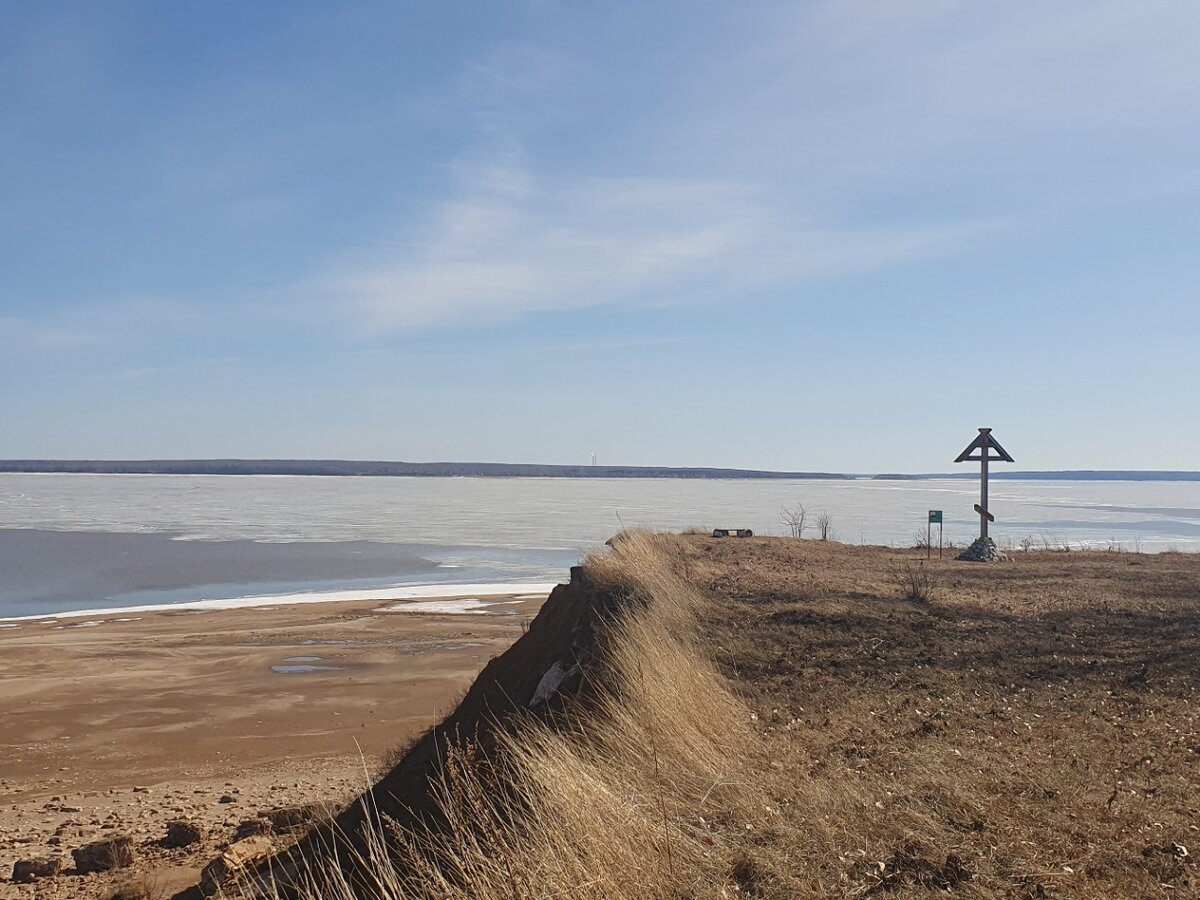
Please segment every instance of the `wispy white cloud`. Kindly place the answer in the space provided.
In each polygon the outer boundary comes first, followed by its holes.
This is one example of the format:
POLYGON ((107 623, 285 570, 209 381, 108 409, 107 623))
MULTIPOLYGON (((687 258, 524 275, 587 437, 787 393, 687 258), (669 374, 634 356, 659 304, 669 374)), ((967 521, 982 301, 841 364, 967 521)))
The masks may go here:
POLYGON ((464 190, 443 203, 435 215, 426 242, 367 258, 359 257, 315 284, 316 293, 356 319, 364 333, 375 333, 451 324, 490 324, 538 312, 570 310, 610 304, 665 304, 711 301, 713 288, 733 299, 739 290, 822 276, 861 272, 948 252, 979 234, 984 225, 969 222, 891 229, 860 229, 791 224, 752 187, 728 182, 658 178, 582 178, 568 184, 545 184, 525 172, 489 167, 466 178, 464 190))
POLYGON ((122 345, 131 338, 144 339, 148 336, 191 331, 209 321, 202 309, 183 301, 164 298, 128 298, 101 302, 95 301, 16 315, 0 315, 0 345, 11 351, 36 352, 46 354, 74 352, 122 345))
POLYGON ((1200 5, 1170 0, 1132 4, 1119 0, 1090 0, 1046 4, 1024 0, 1003 5, 963 3, 958 0, 820 0, 814 3, 780 5, 758 16, 754 40, 719 63, 705 86, 720 112, 692 136, 723 146, 752 128, 764 148, 794 147, 824 176, 875 173, 888 177, 937 177, 942 169, 928 170, 929 162, 952 158, 956 166, 976 170, 982 179, 999 156, 1015 167, 1035 162, 1057 167, 1069 156, 1136 147, 1140 159, 1171 148, 1153 141, 1194 130, 1200 119, 1200 70, 1193 62, 1200 26, 1200 5))
POLYGON ((5 347, 7 352, 23 351, 70 351, 103 345, 111 338, 104 330, 78 327, 56 321, 44 321, 32 318, 5 316, 0 318, 0 346, 5 347))
POLYGON ((743 246, 749 236, 748 206, 734 191, 702 184, 592 180, 550 192, 523 173, 493 169, 480 173, 465 196, 455 196, 440 205, 424 244, 398 256, 360 260, 325 279, 320 288, 359 315, 368 330, 387 330, 465 322, 497 322, 528 312, 570 309, 617 301, 702 271, 743 246))
MULTIPOLYGON (((940 34, 952 8, 907 17, 890 14, 885 3, 817 4, 798 16, 760 15, 759 41, 751 55, 729 47, 722 58, 681 60, 661 123, 645 113, 664 97, 635 109, 629 120, 608 108, 594 123, 572 118, 574 106, 588 108, 583 98, 619 92, 655 75, 644 60, 631 59, 632 73, 601 73, 578 56, 536 46, 506 43, 465 65, 446 100, 473 124, 456 161, 446 166, 447 184, 418 227, 407 218, 403 240, 383 235, 373 251, 339 255, 298 290, 322 322, 334 314, 365 335, 438 326, 497 323, 533 314, 611 305, 673 304, 738 298, 748 290, 862 273, 955 252, 995 230, 1008 217, 991 211, 955 215, 913 213, 882 225, 841 208, 855 193, 827 186, 863 164, 862 147, 877 164, 889 147, 899 155, 915 141, 946 141, 959 125, 971 88, 936 87, 942 71, 963 64, 957 42, 940 34), (544 151, 546 132, 611 140, 618 129, 620 153, 578 167, 544 151), (939 122, 914 139, 899 116, 921 110, 920 93, 959 98, 933 114, 939 122), (865 67, 836 60, 853 49, 865 57, 865 67), (663 149, 674 148, 675 157, 664 164, 663 149), (906 71, 904 55, 918 64, 906 71)), ((1006 31, 1000 49, 990 44, 976 51, 996 58, 1011 41, 1029 42, 1006 31)))
MULTIPOLYGON (((1105 130, 1110 148, 1141 128, 1166 132, 1200 110, 1200 70, 1189 64, 1200 8, 1159 0, 1139 6, 1113 0, 990 7, 947 0, 821 0, 737 10, 737 38, 699 16, 693 24, 706 52, 681 39, 639 42, 619 10, 598 14, 610 32, 608 40, 529 30, 529 42, 502 41, 464 61, 456 77, 391 99, 388 115, 337 116, 316 126, 307 113, 238 141, 219 140, 224 153, 182 153, 179 146, 226 133, 230 107, 234 126, 258 121, 263 108, 307 102, 306 95, 269 81, 252 91, 232 77, 201 106, 177 117, 195 129, 170 130, 155 214, 195 203, 200 195, 234 195, 219 220, 269 232, 268 223, 319 208, 296 200, 290 181, 262 195, 250 191, 297 146, 320 161, 335 147, 370 144, 380 121, 438 122, 451 163, 429 165, 381 182, 378 195, 396 197, 395 207, 334 230, 330 242, 298 251, 316 271, 290 290, 246 286, 222 298, 227 319, 301 318, 323 329, 334 319, 367 336, 435 326, 496 323, 534 314, 610 305, 672 304, 738 298, 749 290, 857 274, 955 253, 994 234, 1041 199, 1034 187, 1024 208, 1009 198, 1025 185, 1024 161, 1054 173, 1053 188, 1089 199, 1106 190, 1128 196, 1172 190, 1177 176, 1146 171, 1119 184, 1076 179, 1063 163, 1105 130), (1008 183, 990 191, 989 182, 1000 168, 1010 168, 1008 183)), ((183 304, 203 313, 206 297, 183 304)))

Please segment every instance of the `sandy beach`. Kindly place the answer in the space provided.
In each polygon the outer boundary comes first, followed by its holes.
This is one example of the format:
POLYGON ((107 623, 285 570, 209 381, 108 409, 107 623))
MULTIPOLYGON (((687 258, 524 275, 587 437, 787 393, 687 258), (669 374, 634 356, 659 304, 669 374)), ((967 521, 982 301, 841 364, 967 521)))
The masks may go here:
MULTIPOLYGON (((361 790, 386 753, 439 720, 488 660, 509 646, 543 602, 546 591, 515 584, 507 595, 446 588, 389 598, 240 608, 137 611, 4 623, 0 637, 0 877, 7 877, 17 859, 58 855, 70 869, 70 850, 102 837, 126 833, 137 841, 138 864, 131 871, 165 893, 194 880, 199 868, 230 840, 239 823, 275 809, 345 801, 361 790), (157 847, 170 820, 189 820, 200 826, 204 840, 182 850, 157 847)), ((0 882, 0 897, 104 897, 132 875, 130 870, 114 875, 66 876, 25 886, 0 882)))

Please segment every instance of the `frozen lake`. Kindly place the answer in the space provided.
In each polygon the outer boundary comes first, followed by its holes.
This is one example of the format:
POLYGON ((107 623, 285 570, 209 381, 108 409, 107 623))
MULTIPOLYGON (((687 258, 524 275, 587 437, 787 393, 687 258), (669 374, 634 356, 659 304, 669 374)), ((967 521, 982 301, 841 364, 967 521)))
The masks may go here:
MULTIPOLYGON (((621 526, 676 530, 691 526, 750 527, 758 534, 785 534, 779 508, 799 503, 832 516, 834 537, 848 543, 911 545, 931 509, 945 510, 945 539, 967 544, 979 526, 971 505, 979 499, 975 481, 591 479, 381 478, 277 476, 0 475, 0 616, 291 591, 379 587, 421 583, 559 580, 582 553, 597 548, 621 526)), ((1200 550, 1200 482, 992 481, 990 506, 998 519, 991 532, 999 543, 1103 548, 1118 545, 1147 552, 1200 550)))

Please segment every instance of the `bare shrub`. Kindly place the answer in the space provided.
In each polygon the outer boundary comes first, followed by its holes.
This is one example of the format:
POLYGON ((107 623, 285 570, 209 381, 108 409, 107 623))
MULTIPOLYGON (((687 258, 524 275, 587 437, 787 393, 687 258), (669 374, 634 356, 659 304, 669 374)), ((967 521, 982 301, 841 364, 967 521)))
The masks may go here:
POLYGON ((790 536, 794 538, 802 538, 807 525, 807 520, 809 513, 808 507, 801 503, 797 503, 792 506, 782 506, 780 510, 780 518, 782 523, 788 527, 790 536))
POLYGON ((1044 550, 1055 552, 1070 552, 1072 547, 1069 541, 1060 539, 1057 535, 1043 533, 1041 536, 1042 545, 1044 550))
POLYGON ((828 540, 832 535, 832 529, 833 517, 828 511, 822 510, 816 519, 816 526, 822 541, 828 540))
POLYGON ((936 574, 931 568, 927 568, 923 562, 918 562, 914 565, 910 560, 893 571, 893 582, 899 590, 903 599, 912 600, 927 601, 931 599, 938 586, 938 579, 936 574))

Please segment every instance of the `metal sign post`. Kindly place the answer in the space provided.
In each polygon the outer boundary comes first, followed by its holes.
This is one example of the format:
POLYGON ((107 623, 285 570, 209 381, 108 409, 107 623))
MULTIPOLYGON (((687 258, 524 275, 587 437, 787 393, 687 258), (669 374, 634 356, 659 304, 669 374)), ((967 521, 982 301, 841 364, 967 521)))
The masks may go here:
POLYGON ((929 510, 927 524, 927 558, 930 558, 931 552, 931 525, 935 523, 939 525, 939 558, 942 558, 943 536, 943 510, 929 510))
POLYGON ((973 507, 980 516, 980 542, 986 542, 988 538, 988 524, 995 521, 994 516, 988 511, 988 461, 998 461, 1011 462, 1015 461, 991 435, 991 428, 979 428, 979 436, 955 459, 956 464, 965 461, 979 461, 981 465, 981 502, 973 507), (991 451, 995 451, 996 455, 991 455, 991 451))

